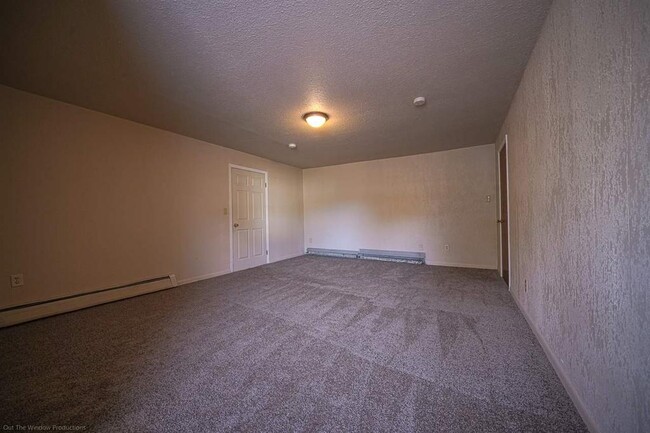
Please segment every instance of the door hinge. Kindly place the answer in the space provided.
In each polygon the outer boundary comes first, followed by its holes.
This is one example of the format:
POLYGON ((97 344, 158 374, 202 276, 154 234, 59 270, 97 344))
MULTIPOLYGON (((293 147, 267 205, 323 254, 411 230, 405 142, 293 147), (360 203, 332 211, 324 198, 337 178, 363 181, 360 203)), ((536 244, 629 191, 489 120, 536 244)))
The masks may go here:
POLYGON ((265 188, 269 187, 268 186, 266 182, 265 183, 265 188))
POLYGON ((270 254, 269 253, 267 249, 266 251, 266 255, 270 254))

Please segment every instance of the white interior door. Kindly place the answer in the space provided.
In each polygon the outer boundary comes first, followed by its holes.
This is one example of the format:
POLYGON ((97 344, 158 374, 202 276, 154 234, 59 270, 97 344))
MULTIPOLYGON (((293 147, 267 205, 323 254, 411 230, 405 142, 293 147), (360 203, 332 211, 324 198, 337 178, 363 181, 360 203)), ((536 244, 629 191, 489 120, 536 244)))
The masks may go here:
POLYGON ((266 218, 266 189, 265 174, 232 167, 231 172, 232 198, 232 212, 233 270, 236 271, 253 267, 266 263, 268 254, 267 247, 266 218))

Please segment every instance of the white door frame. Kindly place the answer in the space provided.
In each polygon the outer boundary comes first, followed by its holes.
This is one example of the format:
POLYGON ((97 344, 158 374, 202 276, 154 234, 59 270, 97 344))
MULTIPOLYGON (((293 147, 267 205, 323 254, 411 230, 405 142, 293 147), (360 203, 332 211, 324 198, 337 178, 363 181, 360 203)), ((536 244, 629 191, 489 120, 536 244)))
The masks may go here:
POLYGON ((229 177, 228 175, 229 183, 229 227, 230 249, 230 272, 233 272, 234 268, 233 255, 233 228, 232 213, 233 209, 232 200, 232 169, 239 169, 264 174, 265 186, 265 207, 266 251, 267 251, 266 258, 266 264, 270 263, 269 220, 269 214, 268 210, 269 206, 268 195, 268 172, 261 170, 229 163, 228 167, 229 177))
MULTIPOLYGON (((505 146, 506 164, 507 213, 506 217, 508 228, 508 263, 509 277, 508 286, 512 286, 512 272, 511 261, 512 257, 511 240, 511 221, 510 216, 511 212, 510 201, 510 197, 511 193, 510 188, 510 180, 508 135, 505 134, 503 141, 497 152, 497 173, 499 201, 498 212, 498 218, 502 219, 503 215, 501 215, 501 200, 503 199, 501 196, 501 167, 500 152, 505 146)), ((499 261, 498 265, 500 277, 503 277, 503 268, 502 264, 503 253, 502 236, 503 224, 499 224, 499 230, 498 234, 499 238, 499 261)))

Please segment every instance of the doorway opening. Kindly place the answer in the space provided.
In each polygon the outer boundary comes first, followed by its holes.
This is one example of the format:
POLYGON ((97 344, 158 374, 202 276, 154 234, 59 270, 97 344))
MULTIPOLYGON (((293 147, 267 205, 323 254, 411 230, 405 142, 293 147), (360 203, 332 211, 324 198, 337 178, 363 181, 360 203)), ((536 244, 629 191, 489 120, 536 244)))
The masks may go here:
POLYGON ((498 153, 498 164, 499 168, 498 172, 499 186, 499 217, 497 221, 499 226, 500 252, 500 274, 508 286, 510 285, 510 248, 509 241, 510 237, 509 224, 509 192, 508 181, 509 177, 508 166, 508 139, 507 134, 498 153))
POLYGON ((260 170, 229 164, 230 198, 230 217, 231 271, 238 271, 269 263, 268 212, 268 173, 260 170))

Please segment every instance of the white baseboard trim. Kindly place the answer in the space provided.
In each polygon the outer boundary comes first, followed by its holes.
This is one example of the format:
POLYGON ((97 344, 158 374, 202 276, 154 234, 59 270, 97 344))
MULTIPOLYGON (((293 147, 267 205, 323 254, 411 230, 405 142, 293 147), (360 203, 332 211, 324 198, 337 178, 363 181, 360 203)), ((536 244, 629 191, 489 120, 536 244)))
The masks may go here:
POLYGON ((232 272, 228 269, 224 270, 213 273, 203 275, 196 277, 192 277, 180 280, 178 280, 178 284, 179 286, 188 284, 204 280, 213 278, 230 273, 232 272))
POLYGON ((561 364, 558 359, 550 349, 546 342, 530 319, 526 311, 522 307, 514 293, 510 292, 519 310, 523 315, 545 353, 555 371, 580 415, 591 433, 600 433, 600 430, 597 426, 592 416, 591 416, 584 403, 576 391, 568 377, 564 371, 561 364))
POLYGON ((296 252, 298 253, 294 253, 290 254, 275 258, 274 259, 271 263, 275 263, 281 261, 286 260, 304 255, 306 254, 303 252, 296 252))
POLYGON ((14 325, 38 319, 82 309, 102 304, 137 296, 175 287, 175 275, 170 276, 125 286, 109 289, 105 289, 90 293, 70 296, 64 298, 30 304, 23 306, 17 306, 0 311, 0 328, 14 325))
POLYGON ((426 265, 438 266, 451 267, 467 268, 476 269, 480 269, 495 270, 498 269, 494 266, 473 264, 459 263, 441 262, 437 262, 425 261, 426 265))

